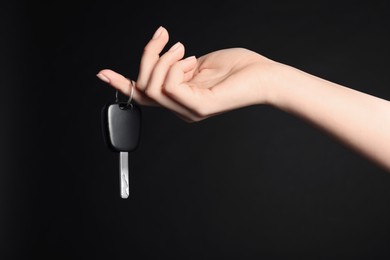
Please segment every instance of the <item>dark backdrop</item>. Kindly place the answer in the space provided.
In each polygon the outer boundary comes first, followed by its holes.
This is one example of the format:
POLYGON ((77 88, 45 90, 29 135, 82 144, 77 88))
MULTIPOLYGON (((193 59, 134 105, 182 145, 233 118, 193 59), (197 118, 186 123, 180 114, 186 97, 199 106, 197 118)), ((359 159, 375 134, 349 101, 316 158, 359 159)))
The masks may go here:
POLYGON ((217 49, 233 47, 244 47, 324 78, 390 100, 389 80, 390 8, 386 1, 347 2, 313 1, 300 2, 292 1, 235 1, 220 3, 145 1, 136 4, 129 1, 104 1, 72 3, 68 1, 30 1, 26 3, 15 1, 1 6, 1 70, 0 259, 329 259, 390 259, 390 174, 298 118, 266 106, 245 107, 195 124, 186 124, 168 110, 144 107, 140 148, 130 155, 131 197, 124 201, 119 195, 118 155, 107 150, 104 145, 100 129, 100 109, 107 102, 114 100, 115 92, 95 77, 96 73, 102 68, 111 68, 131 78, 136 78, 141 53, 144 45, 160 25, 166 26, 171 36, 170 44, 180 41, 186 45, 187 55, 201 55, 217 49))

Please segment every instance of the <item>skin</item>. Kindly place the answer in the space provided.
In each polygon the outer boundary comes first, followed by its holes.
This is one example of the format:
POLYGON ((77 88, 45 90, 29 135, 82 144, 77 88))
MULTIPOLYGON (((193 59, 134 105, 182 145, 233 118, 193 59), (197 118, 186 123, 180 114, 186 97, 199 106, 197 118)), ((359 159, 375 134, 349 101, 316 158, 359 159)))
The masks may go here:
MULTIPOLYGON (((175 44, 165 53, 161 53, 170 38, 168 32, 164 27, 159 27, 145 47, 141 60, 139 74, 135 83, 134 100, 139 104, 147 106, 160 106, 170 110, 187 122, 196 122, 212 116, 245 106, 267 104, 297 116, 316 126, 381 166, 390 171, 390 102, 317 77, 295 68, 272 60, 248 49, 242 48, 224 49, 209 53, 198 58, 194 57, 184 58, 185 50, 184 46, 179 42, 175 44)), ((129 79, 109 69, 103 69, 96 75, 102 80, 129 96, 131 89, 129 79)))

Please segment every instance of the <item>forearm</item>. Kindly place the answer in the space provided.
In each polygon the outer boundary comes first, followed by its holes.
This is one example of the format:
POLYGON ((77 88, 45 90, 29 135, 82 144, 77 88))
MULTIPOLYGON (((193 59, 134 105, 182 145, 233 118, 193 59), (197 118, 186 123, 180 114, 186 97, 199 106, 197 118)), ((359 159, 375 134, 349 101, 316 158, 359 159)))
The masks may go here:
POLYGON ((321 128, 356 150, 390 170, 390 102, 325 80, 319 78, 288 66, 281 65, 281 73, 276 80, 277 81, 270 97, 270 103, 280 109, 298 116, 321 128))

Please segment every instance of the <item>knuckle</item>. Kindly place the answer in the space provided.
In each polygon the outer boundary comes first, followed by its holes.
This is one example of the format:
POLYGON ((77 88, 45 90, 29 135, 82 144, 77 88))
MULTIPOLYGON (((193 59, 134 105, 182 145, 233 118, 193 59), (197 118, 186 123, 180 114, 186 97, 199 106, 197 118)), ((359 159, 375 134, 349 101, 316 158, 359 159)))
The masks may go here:
POLYGON ((204 118, 208 116, 209 114, 210 116, 210 109, 209 107, 205 105, 200 104, 198 105, 194 108, 194 110, 198 118, 204 118))
POLYGON ((145 91, 146 87, 146 83, 145 85, 144 82, 140 81, 137 81, 135 85, 135 87, 136 89, 141 91, 145 91))
POLYGON ((175 86, 172 84, 165 84, 163 87, 163 89, 165 93, 171 95, 171 97, 174 93, 175 86))
POLYGON ((167 71, 171 65, 170 61, 171 60, 166 57, 161 57, 163 58, 160 58, 158 62, 157 62, 155 66, 155 70, 160 70, 167 71))
POLYGON ((149 97, 153 99, 157 98, 158 94, 158 90, 157 92, 156 90, 152 88, 148 88, 145 90, 145 94, 149 97))
POLYGON ((153 46, 152 48, 151 44, 148 44, 144 47, 143 52, 145 54, 153 53, 153 46))

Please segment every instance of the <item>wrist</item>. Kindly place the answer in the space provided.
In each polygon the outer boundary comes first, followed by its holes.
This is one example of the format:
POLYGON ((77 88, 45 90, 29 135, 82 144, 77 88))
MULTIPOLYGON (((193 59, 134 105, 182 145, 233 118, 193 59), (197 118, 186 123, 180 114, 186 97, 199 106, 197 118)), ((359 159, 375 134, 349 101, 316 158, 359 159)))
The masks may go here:
POLYGON ((299 89, 310 81, 310 75, 291 66, 277 62, 274 62, 271 68, 269 83, 266 87, 264 99, 263 103, 270 105, 283 110, 290 110, 290 100, 299 89))
POLYGON ((256 65, 255 75, 256 89, 256 94, 255 96, 256 104, 263 104, 270 105, 276 107, 283 106, 284 100, 286 97, 286 90, 292 88, 291 83, 292 79, 294 82, 294 77, 297 77, 297 69, 279 62, 274 61, 270 59, 265 58, 264 56, 258 55, 258 61, 256 65))

